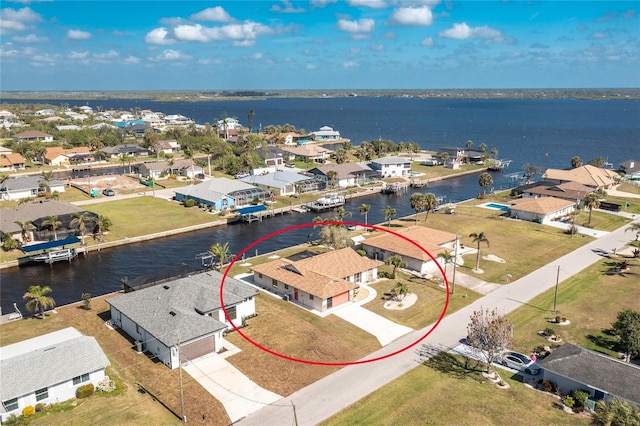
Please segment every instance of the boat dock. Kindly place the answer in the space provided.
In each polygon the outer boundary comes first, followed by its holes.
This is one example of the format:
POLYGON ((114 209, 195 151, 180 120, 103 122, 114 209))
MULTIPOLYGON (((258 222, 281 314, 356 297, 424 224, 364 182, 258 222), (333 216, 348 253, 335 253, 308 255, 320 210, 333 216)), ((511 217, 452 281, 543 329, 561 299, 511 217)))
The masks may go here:
POLYGON ((387 185, 380 191, 384 194, 405 194, 410 186, 410 183, 392 183, 387 185))
POLYGON ((346 200, 344 196, 333 193, 330 193, 317 200, 311 203, 303 205, 309 210, 318 212, 326 210, 335 208, 341 206, 345 204, 346 200))

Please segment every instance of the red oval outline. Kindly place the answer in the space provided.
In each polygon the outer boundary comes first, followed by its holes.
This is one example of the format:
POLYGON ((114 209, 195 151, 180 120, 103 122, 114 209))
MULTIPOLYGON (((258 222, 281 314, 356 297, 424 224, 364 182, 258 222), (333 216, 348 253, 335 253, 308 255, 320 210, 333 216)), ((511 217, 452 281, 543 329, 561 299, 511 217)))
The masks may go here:
POLYGON ((220 287, 220 301, 225 317, 232 327, 237 332, 248 342, 265 352, 283 359, 295 362, 312 365, 333 366, 344 366, 365 364, 386 359, 399 354, 417 345, 435 330, 445 316, 449 303, 450 296, 449 283, 443 269, 437 260, 425 249, 414 241, 392 230, 373 225, 362 224, 358 222, 336 221, 322 221, 295 225, 275 231, 256 240, 240 251, 227 267, 224 272, 220 287), (226 279, 231 268, 242 256, 246 252, 260 243, 277 235, 294 230, 314 226, 323 226, 325 225, 351 225, 360 226, 389 233, 395 236, 403 239, 414 245, 424 252, 434 261, 443 277, 445 283, 446 297, 444 307, 438 319, 426 333, 415 341, 402 348, 388 354, 373 358, 361 360, 344 362, 332 362, 314 361, 292 357, 269 349, 254 341, 243 333, 231 320, 227 312, 224 302, 223 290, 226 279))

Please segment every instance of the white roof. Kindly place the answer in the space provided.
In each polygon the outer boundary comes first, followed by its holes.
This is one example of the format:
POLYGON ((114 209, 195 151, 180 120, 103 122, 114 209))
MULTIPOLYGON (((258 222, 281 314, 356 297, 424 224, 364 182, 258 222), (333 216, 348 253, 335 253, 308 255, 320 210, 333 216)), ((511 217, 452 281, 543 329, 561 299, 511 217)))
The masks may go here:
POLYGON ((274 188, 282 188, 289 184, 314 179, 294 172, 284 171, 275 171, 277 172, 260 175, 252 175, 248 177, 242 178, 240 180, 246 183, 257 185, 262 185, 274 188))
POLYGON ((397 156, 388 156, 386 157, 379 158, 371 161, 373 163, 385 165, 400 164, 410 163, 411 161, 410 159, 397 156))

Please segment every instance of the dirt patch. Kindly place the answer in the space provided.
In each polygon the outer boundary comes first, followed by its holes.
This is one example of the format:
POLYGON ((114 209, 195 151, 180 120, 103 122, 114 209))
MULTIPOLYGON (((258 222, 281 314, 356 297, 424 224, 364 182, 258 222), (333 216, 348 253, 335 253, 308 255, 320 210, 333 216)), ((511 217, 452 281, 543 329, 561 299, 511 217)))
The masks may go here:
POLYGON ((68 180, 67 182, 73 185, 88 191, 92 188, 96 188, 100 191, 107 188, 110 188, 114 190, 125 191, 137 191, 149 188, 139 183, 139 179, 121 175, 105 175, 103 176, 95 176, 72 179, 68 180))
POLYGON ((384 308, 391 310, 403 310, 408 308, 412 306, 417 302, 418 298, 416 294, 411 293, 406 295, 403 299, 399 300, 390 300, 384 303, 384 308))

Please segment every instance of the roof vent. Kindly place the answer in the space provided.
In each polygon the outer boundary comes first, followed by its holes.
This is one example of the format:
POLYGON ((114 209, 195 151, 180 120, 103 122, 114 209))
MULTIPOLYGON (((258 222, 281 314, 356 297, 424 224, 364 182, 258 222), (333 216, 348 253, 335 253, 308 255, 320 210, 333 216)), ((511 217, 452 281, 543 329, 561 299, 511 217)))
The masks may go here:
POLYGON ((168 285, 164 285, 163 288, 167 290, 170 288, 168 285))
POLYGON ((44 352, 51 351, 55 349, 56 348, 54 345, 53 347, 49 347, 45 349, 44 348, 44 352))
POLYGON ((172 316, 176 316, 176 312, 172 311, 169 312, 172 316))

